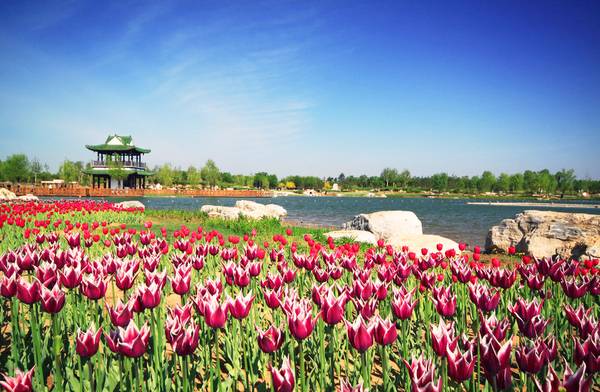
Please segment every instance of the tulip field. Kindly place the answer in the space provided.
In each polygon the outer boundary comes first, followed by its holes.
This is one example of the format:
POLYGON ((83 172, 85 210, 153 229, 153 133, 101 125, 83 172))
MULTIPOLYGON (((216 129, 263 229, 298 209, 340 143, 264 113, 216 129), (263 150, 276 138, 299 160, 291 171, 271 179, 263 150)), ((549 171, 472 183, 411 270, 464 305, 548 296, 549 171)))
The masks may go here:
POLYGON ((597 260, 567 260, 516 255, 513 247, 497 259, 461 244, 459 249, 394 249, 382 240, 372 247, 324 237, 320 231, 247 221, 220 230, 207 226, 167 228, 149 219, 144 211, 118 208, 108 202, 77 201, 0 203, 0 373, 0 385, 7 391, 305 391, 494 391, 498 390, 593 391, 600 371, 600 271, 597 260))

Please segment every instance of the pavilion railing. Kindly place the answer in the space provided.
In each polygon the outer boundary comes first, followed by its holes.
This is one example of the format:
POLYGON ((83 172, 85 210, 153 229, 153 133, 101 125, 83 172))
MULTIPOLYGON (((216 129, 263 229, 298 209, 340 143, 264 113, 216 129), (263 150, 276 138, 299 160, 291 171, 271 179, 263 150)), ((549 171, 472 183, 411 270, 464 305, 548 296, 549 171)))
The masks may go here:
MULTIPOLYGON (((127 160, 123 161, 119 162, 124 166, 122 167, 127 167, 138 168, 147 169, 147 164, 144 162, 138 162, 134 160, 127 160)), ((91 162, 92 167, 99 168, 107 168, 111 165, 109 161, 101 160, 95 160, 91 162)))

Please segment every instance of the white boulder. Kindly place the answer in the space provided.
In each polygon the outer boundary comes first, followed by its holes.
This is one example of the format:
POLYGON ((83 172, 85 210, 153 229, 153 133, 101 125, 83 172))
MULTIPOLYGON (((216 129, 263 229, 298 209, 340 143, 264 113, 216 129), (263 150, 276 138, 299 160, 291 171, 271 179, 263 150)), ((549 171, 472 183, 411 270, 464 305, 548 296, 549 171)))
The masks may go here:
POLYGON ((123 209, 140 209, 145 210, 145 205, 139 201, 135 200, 127 200, 129 201, 118 202, 120 203, 115 203, 114 206, 123 209))
POLYGON ((377 239, 375 235, 369 231, 359 230, 339 230, 330 232, 324 234, 325 237, 330 237, 336 240, 343 239, 341 238, 349 239, 355 242, 359 242, 364 243, 375 245, 377 243, 377 239))
POLYGON ((18 200, 25 201, 39 201, 39 198, 36 196, 32 194, 25 194, 27 195, 20 196, 19 195, 18 200))
POLYGON ((266 205, 246 200, 240 200, 236 202, 235 207, 231 207, 210 205, 205 205, 201 207, 201 211, 207 213, 211 217, 215 217, 225 219, 236 219, 242 216, 251 219, 273 218, 278 219, 287 215, 287 211, 281 206, 274 204, 270 204, 266 205))
POLYGON ((17 196, 12 192, 5 188, 0 188, 0 200, 13 200, 17 199, 17 196))
POLYGON ((353 220, 343 225, 344 229, 362 230, 371 232, 378 238, 388 239, 395 235, 404 235, 409 236, 418 235, 422 235, 422 223, 412 211, 381 211, 368 214, 361 214, 354 217, 353 220))

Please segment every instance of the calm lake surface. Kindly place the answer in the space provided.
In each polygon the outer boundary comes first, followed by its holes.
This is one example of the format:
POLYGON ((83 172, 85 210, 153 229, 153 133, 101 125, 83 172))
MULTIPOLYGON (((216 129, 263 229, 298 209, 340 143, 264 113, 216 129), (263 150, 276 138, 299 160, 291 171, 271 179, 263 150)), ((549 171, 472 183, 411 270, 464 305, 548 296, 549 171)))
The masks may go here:
MULTIPOLYGON (((332 226, 340 226, 358 214, 386 210, 406 210, 414 212, 423 224, 424 234, 436 234, 473 245, 484 245, 487 233, 491 226, 498 224, 502 219, 511 218, 526 209, 533 209, 600 214, 600 209, 590 209, 559 208, 555 204, 548 207, 530 207, 471 205, 466 203, 470 201, 487 201, 483 199, 439 199, 417 198, 374 198, 352 197, 291 197, 250 199, 265 204, 274 203, 282 206, 289 212, 286 219, 305 223, 332 226)), ((238 199, 230 198, 191 198, 146 197, 138 199, 150 209, 198 210, 203 204, 233 206, 238 199)), ((588 201, 571 201, 567 203, 591 203, 588 201)))

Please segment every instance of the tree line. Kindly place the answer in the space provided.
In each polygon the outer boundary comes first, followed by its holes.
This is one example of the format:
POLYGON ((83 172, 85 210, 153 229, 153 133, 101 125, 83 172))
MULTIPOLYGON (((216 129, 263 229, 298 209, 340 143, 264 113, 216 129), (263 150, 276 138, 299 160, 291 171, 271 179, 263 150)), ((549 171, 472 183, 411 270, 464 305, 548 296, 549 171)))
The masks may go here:
MULTIPOLYGON (((166 187, 176 186, 215 187, 303 190, 307 189, 330 190, 336 183, 339 189, 348 190, 375 190, 417 192, 423 191, 478 194, 491 192, 502 193, 557 194, 600 193, 600 180, 577 178, 573 169, 563 169, 553 173, 546 169, 538 171, 527 170, 523 172, 510 174, 502 173, 496 176, 491 171, 484 171, 480 176, 456 176, 443 172, 428 176, 412 176, 408 170, 400 171, 394 168, 384 168, 378 176, 361 175, 357 176, 340 174, 336 177, 299 176, 295 175, 279 178, 275 174, 260 172, 251 175, 235 174, 220 170, 214 161, 209 159, 202 167, 190 166, 184 169, 167 163, 153 168, 153 175, 149 177, 149 184, 160 184, 166 187)), ((64 160, 60 165, 57 172, 51 172, 47 164, 43 164, 36 158, 30 159, 24 154, 13 154, 0 161, 0 181, 27 183, 38 183, 45 180, 61 179, 67 182, 77 182, 83 185, 90 185, 90 176, 82 172, 91 167, 89 162, 64 160)))

